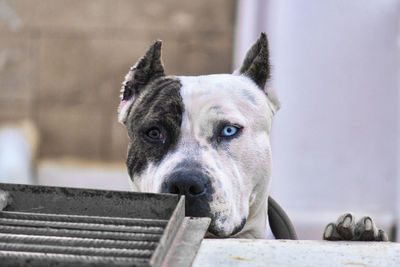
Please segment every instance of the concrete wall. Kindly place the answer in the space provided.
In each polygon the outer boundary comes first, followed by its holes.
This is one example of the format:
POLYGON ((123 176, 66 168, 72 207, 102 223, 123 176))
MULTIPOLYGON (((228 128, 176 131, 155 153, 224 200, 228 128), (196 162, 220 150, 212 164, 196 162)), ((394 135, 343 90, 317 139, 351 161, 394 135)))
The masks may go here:
POLYGON ((242 8, 236 51, 237 58, 243 57, 245 48, 256 39, 260 31, 267 31, 271 48, 272 74, 271 85, 277 93, 282 103, 282 108, 277 114, 272 134, 273 170, 272 193, 288 211, 299 230, 301 238, 320 239, 324 225, 343 212, 348 211, 371 215, 389 231, 400 213, 396 211, 397 194, 396 187, 399 175, 398 159, 399 135, 398 126, 400 114, 398 78, 399 60, 398 31, 399 17, 399 2, 395 0, 362 0, 348 1, 336 0, 322 1, 316 0, 290 1, 270 0, 250 2, 240 1, 242 8))
POLYGON ((156 39, 163 39, 163 56, 167 74, 194 75, 231 71, 235 2, 230 0, 183 1, 175 0, 158 1, 130 0, 44 0, 40 1, 20 0, 0 0, 0 123, 24 119, 31 119, 38 125, 41 136, 40 157, 53 158, 68 156, 99 160, 124 160, 127 140, 123 127, 117 123, 116 112, 119 101, 119 89, 124 76, 128 70, 144 53, 151 42, 156 39))

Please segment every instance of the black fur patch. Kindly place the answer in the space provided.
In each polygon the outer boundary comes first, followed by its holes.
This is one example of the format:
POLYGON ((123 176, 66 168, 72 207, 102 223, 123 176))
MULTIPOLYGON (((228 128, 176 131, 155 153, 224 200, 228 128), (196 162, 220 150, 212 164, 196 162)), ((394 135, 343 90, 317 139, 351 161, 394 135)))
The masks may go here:
POLYGON ((155 41, 150 47, 143 58, 141 58, 135 66, 131 68, 129 73, 131 76, 124 85, 121 96, 122 100, 129 100, 132 96, 137 95, 142 88, 151 80, 156 78, 165 76, 164 69, 162 65, 160 57, 161 55, 161 41, 155 41))
POLYGON ((250 78, 263 90, 266 83, 270 76, 269 54, 267 37, 265 33, 261 33, 259 38, 248 51, 245 58, 243 63, 240 69, 240 73, 245 75, 250 78))
POLYGON ((241 224, 235 227, 234 230, 233 230, 231 235, 234 235, 240 232, 244 227, 246 223, 246 218, 242 218, 241 224))
POLYGON ((182 118, 182 114, 184 110, 184 105, 180 93, 181 83, 176 77, 161 77, 151 82, 143 88, 135 101, 128 117, 126 126, 130 140, 126 163, 129 174, 132 178, 133 174, 140 174, 150 162, 156 163, 160 162, 167 153, 174 148, 179 137, 182 118), (145 136, 149 129, 158 128, 163 132, 164 138, 163 142, 151 142, 145 136))

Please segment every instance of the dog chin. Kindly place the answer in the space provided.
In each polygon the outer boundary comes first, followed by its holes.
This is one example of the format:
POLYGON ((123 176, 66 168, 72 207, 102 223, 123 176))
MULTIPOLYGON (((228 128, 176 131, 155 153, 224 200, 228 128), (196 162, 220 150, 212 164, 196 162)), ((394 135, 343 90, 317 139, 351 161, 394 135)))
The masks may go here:
POLYGON ((228 238, 234 236, 240 232, 244 227, 246 223, 246 218, 243 218, 240 224, 233 227, 232 231, 227 231, 224 226, 217 226, 216 222, 213 218, 212 220, 205 237, 208 238, 228 238))

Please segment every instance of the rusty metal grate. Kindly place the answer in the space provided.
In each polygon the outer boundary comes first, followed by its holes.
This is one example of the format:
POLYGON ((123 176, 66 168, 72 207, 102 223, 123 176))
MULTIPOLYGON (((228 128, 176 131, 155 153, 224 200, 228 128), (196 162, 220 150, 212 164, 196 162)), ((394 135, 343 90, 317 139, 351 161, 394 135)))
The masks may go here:
POLYGON ((71 266, 157 266, 166 265, 173 262, 181 266, 190 265, 195 255, 209 223, 209 219, 190 219, 184 217, 184 198, 172 195, 66 188, 56 187, 20 185, 13 184, 0 184, 0 191, 3 196, 7 195, 7 205, 0 213, 0 262, 8 266, 71 266), (185 236, 187 231, 193 231, 189 234, 197 240, 190 238, 193 246, 191 250, 186 252, 186 260, 182 262, 182 256, 175 262, 174 255, 181 255, 183 251, 173 251, 183 249, 179 244, 179 239, 185 236))

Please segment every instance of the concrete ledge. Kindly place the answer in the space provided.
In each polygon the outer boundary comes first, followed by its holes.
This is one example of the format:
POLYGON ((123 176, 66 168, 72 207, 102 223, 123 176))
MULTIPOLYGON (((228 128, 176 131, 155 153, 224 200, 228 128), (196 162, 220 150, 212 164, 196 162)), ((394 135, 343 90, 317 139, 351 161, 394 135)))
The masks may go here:
POLYGON ((259 240, 237 239, 204 239, 195 260, 192 266, 268 266, 386 266, 400 266, 400 243, 384 242, 345 242, 313 241, 307 240, 303 241, 283 240, 259 240))

